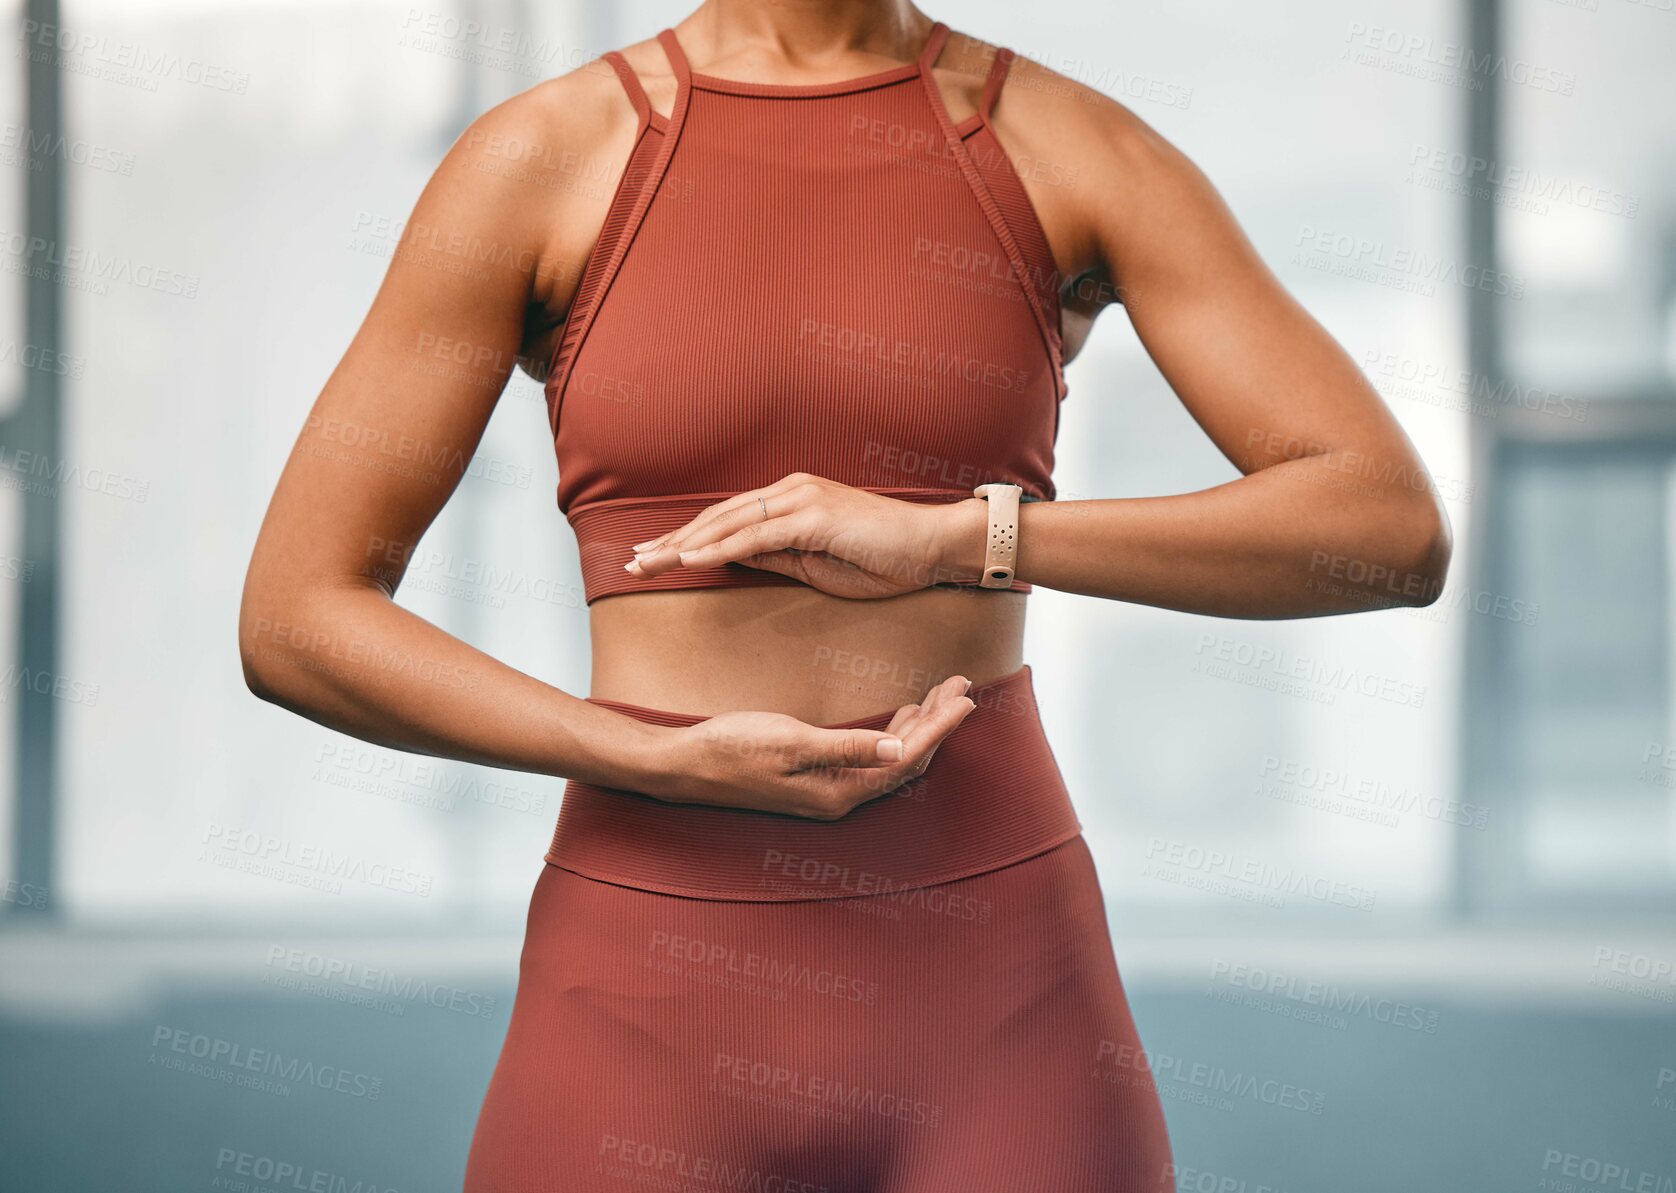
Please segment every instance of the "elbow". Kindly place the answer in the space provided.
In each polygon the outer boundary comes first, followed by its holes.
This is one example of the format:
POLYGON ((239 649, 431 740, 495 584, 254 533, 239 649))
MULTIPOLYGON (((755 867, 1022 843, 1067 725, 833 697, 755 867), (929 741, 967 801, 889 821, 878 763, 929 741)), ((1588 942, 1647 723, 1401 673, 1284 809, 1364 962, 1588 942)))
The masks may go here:
POLYGON ((1429 490, 1413 493, 1414 500, 1406 503, 1396 526, 1392 527, 1391 541, 1398 548, 1393 562, 1404 580, 1398 587, 1401 603, 1414 608, 1428 607, 1438 600, 1446 583, 1453 552, 1453 537, 1448 515, 1440 500, 1429 490))
POLYGON ((320 662, 320 651, 328 649, 333 638, 331 630, 347 613, 338 602, 344 586, 287 577, 275 579, 247 578, 238 618, 238 642, 241 668, 247 689, 259 699, 296 712, 309 705, 318 693, 320 676, 331 674, 320 662))
POLYGON ((272 619, 258 615, 246 617, 241 615, 239 631, 239 653, 244 682, 250 693, 263 701, 271 703, 275 700, 275 662, 270 653, 271 648, 265 640, 267 636, 266 629, 272 625, 272 619))
POLYGON ((275 690, 268 676, 263 672, 261 664, 244 655, 243 662, 243 675, 247 690, 259 700, 269 703, 275 703, 275 690))
POLYGON ((238 617, 238 644, 241 668, 245 684, 249 692, 264 702, 276 703, 282 674, 288 661, 281 649, 283 638, 277 629, 285 620, 273 595, 247 579, 238 617))

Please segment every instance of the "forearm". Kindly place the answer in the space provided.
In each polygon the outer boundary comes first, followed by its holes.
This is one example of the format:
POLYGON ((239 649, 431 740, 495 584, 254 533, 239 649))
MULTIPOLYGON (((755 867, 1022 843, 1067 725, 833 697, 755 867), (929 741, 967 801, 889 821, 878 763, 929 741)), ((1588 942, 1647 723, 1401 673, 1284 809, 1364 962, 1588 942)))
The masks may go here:
MULTIPOLYGON (((1326 457, 1311 456, 1284 462, 1210 489, 1166 497, 1025 503, 1020 508, 1017 579, 1041 587, 1208 615, 1259 619, 1313 616, 1432 602, 1442 586, 1449 552, 1447 520, 1430 492, 1360 481, 1331 466, 1326 457)), ((981 574, 987 503, 974 499, 947 565, 956 573, 981 574)))
POLYGON ((377 585, 353 583, 284 600, 253 603, 241 619, 241 653, 248 682, 259 696, 326 726, 373 743, 407 751, 634 790, 657 786, 669 764, 664 756, 669 732, 572 696, 500 662, 396 604, 377 585))

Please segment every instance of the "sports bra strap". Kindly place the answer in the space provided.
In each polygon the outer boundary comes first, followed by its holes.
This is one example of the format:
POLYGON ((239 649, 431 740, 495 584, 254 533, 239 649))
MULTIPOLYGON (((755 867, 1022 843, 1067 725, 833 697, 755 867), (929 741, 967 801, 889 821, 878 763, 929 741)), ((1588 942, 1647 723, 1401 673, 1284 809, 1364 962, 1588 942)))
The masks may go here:
POLYGON ((921 72, 929 72, 934 65, 950 33, 950 27, 942 21, 936 21, 933 25, 918 63, 921 72))
POLYGON ((644 90, 632 68, 622 54, 616 51, 609 51, 602 55, 615 71, 635 109, 639 124, 639 131, 643 131, 650 121, 651 110, 649 102, 644 90))
POLYGON ((685 89, 689 82, 691 73, 688 61, 672 29, 666 28, 657 34, 658 40, 664 50, 680 88, 685 89))
POLYGON ((989 122, 991 113, 1015 54, 1008 48, 998 48, 985 82, 977 108, 978 114, 985 123, 989 122))

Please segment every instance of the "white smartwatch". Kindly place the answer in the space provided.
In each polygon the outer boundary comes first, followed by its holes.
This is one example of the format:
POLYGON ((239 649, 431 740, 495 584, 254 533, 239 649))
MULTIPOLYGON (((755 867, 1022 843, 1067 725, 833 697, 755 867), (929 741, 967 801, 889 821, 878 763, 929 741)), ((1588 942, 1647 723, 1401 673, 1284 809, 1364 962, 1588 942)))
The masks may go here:
POLYGON ((1009 483, 987 483, 974 488, 973 495, 987 500, 989 517, 986 554, 980 586, 987 588, 1009 588, 1013 581, 1017 556, 1019 509, 1022 486, 1009 483))

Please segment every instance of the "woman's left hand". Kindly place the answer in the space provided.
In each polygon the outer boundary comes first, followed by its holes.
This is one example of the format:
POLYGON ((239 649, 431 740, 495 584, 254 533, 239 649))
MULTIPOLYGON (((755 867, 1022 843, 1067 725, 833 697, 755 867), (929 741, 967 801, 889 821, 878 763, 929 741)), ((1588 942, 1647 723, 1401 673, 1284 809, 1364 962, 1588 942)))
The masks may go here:
POLYGON ((951 581, 979 580, 987 518, 985 503, 975 496, 959 502, 930 504, 901 501, 799 471, 767 487, 747 491, 710 506, 672 533, 634 546, 637 554, 626 570, 653 577, 681 567, 700 568, 734 562, 791 576, 831 595, 860 599, 887 597, 951 581), (978 557, 969 569, 962 565, 974 549, 978 557))

